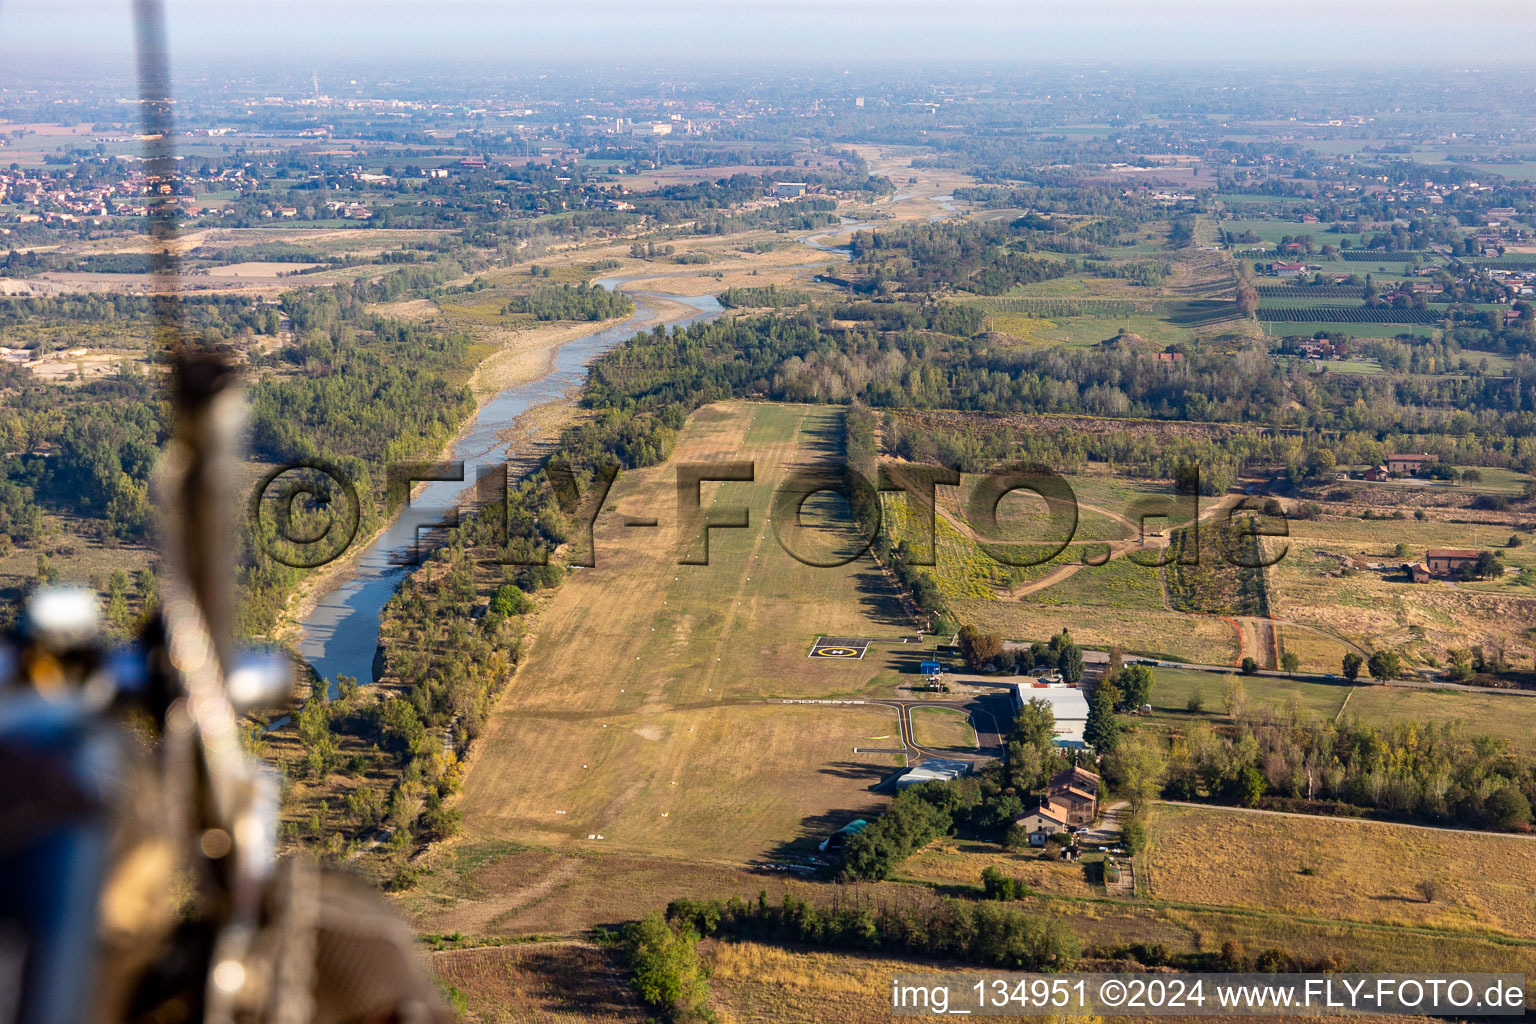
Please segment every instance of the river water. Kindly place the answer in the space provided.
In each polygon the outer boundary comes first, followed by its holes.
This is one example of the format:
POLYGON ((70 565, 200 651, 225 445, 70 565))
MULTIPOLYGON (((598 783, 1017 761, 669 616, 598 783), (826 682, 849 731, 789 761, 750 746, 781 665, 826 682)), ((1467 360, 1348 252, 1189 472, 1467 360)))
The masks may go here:
MULTIPOLYGON (((714 296, 654 296, 650 293, 630 293, 636 304, 635 312, 623 321, 557 347, 552 370, 542 377, 504 389, 479 409, 468 431, 453 444, 446 460, 464 462, 464 481, 427 482, 386 530, 357 557, 352 574, 342 583, 324 592, 301 624, 300 655, 334 687, 336 676, 344 674, 366 684, 375 679, 375 655, 378 648, 379 614, 412 567, 403 563, 420 533, 459 505, 460 498, 476 479, 479 469, 504 463, 515 442, 497 439, 523 413, 536 406, 563 398, 584 380, 588 365, 603 353, 635 335, 639 324, 653 316, 652 297, 684 303, 694 311, 663 321, 678 326, 714 319, 724 311, 714 296)), ((604 287, 617 287, 634 278, 598 281, 604 287)))
MULTIPOLYGON (((563 398, 584 381, 588 365, 605 352, 632 337, 653 313, 652 299, 661 298, 686 304, 692 311, 663 321, 669 328, 717 319, 724 311, 715 297, 629 292, 637 306, 630 318, 556 348, 553 369, 542 377, 504 389, 479 409, 468 431, 455 442, 445 460, 464 462, 464 480, 426 483, 390 525, 355 560, 352 572, 344 581, 323 592, 301 623, 300 655, 334 688, 337 675, 347 675, 366 685, 375 679, 380 614, 412 567, 403 561, 421 537, 424 548, 431 540, 427 529, 441 521, 445 513, 459 506, 481 468, 504 463, 516 442, 498 438, 521 414, 538 405, 563 398)), ((848 246, 830 244, 830 238, 875 225, 846 219, 839 227, 803 234, 798 240, 816 250, 846 258, 848 246)), ((672 276, 698 276, 697 270, 598 280, 596 284, 613 290, 633 281, 672 276)), ((823 259, 800 266, 806 268, 825 266, 823 259)))

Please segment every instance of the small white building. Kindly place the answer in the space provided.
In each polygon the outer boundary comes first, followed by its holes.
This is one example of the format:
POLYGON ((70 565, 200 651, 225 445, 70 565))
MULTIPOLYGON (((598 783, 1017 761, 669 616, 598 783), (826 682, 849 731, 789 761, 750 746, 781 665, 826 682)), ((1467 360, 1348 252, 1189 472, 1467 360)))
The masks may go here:
POLYGON ((895 785, 898 792, 910 786, 933 781, 947 782, 968 775, 972 767, 970 762, 960 760, 930 757, 910 769, 897 779, 895 785))

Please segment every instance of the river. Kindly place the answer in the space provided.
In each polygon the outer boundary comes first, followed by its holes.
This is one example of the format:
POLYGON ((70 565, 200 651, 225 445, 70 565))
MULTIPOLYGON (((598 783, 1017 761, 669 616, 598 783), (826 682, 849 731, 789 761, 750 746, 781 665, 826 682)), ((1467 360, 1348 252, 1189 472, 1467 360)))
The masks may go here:
MULTIPOLYGON (((557 347, 552 371, 537 379, 507 387, 479 408, 470 427, 452 446, 444 460, 464 462, 464 481, 429 482, 421 486, 407 507, 354 560, 351 571, 341 582, 322 592, 300 624, 299 654, 334 688, 337 676, 346 675, 366 684, 375 680, 380 614, 412 567, 402 562, 424 529, 440 522, 446 512, 458 506, 481 468, 504 463, 514 443, 499 437, 521 414, 538 405, 561 399, 583 382, 589 364, 606 351, 632 337, 655 311, 648 300, 663 298, 688 305, 694 311, 663 320, 669 328, 713 320, 725 311, 714 297, 629 292, 637 307, 627 319, 557 347)), ((831 245, 826 239, 875 225, 845 218, 839 227, 801 234, 799 241, 823 253, 848 257, 847 245, 831 245)), ((631 282, 671 276, 698 276, 697 270, 601 279, 596 284, 613 290, 631 282)), ((790 270, 825 266, 824 258, 790 270)))
MULTIPOLYGON (((667 325, 683 326, 716 318, 724 311, 714 296, 658 296, 643 292, 630 293, 636 304, 635 312, 623 321, 557 347, 552 370, 537 379, 507 387, 479 408, 469 429, 454 442, 444 459, 464 462, 464 481, 426 482, 396 519, 355 559, 352 571, 340 584, 322 593, 301 623, 300 655, 333 686, 338 675, 347 675, 365 684, 374 681, 380 614, 412 566, 402 564, 420 530, 440 521, 477 477, 477 469, 504 463, 513 443, 497 438, 523 413, 536 406, 561 399, 583 382, 588 365, 603 353, 634 336, 640 324, 654 316, 653 297, 684 303, 694 311, 664 320, 667 325)), ((596 283, 611 288, 645 278, 606 279, 596 283)))

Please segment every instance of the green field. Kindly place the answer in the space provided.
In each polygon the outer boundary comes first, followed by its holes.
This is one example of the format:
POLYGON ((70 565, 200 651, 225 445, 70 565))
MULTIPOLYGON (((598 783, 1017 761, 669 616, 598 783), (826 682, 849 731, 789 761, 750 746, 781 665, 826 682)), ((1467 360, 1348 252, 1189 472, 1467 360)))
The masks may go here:
MULTIPOLYGON (((1223 701, 1226 677, 1216 673, 1158 667, 1154 671, 1155 682, 1151 700, 1154 710, 1149 720, 1178 726, 1198 717, 1224 717, 1223 701), (1199 698, 1203 709, 1199 712, 1190 712, 1189 707, 1193 698, 1199 698)), ((1239 677, 1250 709, 1284 710, 1293 703, 1315 716, 1330 719, 1337 715, 1351 689, 1348 685, 1284 679, 1265 676, 1239 677)))
POLYGON ((1333 322, 1285 322, 1261 321, 1260 326, 1264 334, 1274 337, 1297 336, 1309 336, 1320 332, 1341 331, 1352 337, 1391 338, 1403 335, 1432 339, 1439 333, 1439 328, 1429 325, 1381 324, 1358 323, 1344 324, 1333 322))
MULTIPOLYGON (((1120 316, 1085 315, 1050 319, 1037 318, 1018 313, 999 313, 989 317, 991 329, 1014 336, 1027 343, 1078 346, 1090 346, 1115 338, 1122 329, 1141 336, 1158 347, 1191 340, 1192 328, 1169 323, 1166 319, 1152 313, 1136 313, 1120 316)), ((1234 321, 1219 325, 1221 330, 1241 330, 1247 325, 1234 321)))
POLYGON ((1371 375, 1379 375, 1384 372, 1379 362, 1374 359, 1350 359, 1319 361, 1306 360, 1300 357, 1277 355, 1276 360, 1282 363, 1304 365, 1313 372, 1371 375))
POLYGON ((1237 243, 1239 248, 1249 244, 1267 244, 1271 246, 1279 243, 1283 237, 1289 236, 1295 241, 1310 236, 1315 247, 1319 249, 1324 245, 1332 245, 1337 249, 1347 244, 1353 245, 1359 242, 1360 236, 1356 234, 1336 234, 1328 230, 1330 224, 1320 223, 1301 223, 1295 217, 1287 220, 1277 219, 1243 219, 1221 220, 1218 225, 1221 230, 1233 235, 1240 236, 1249 231, 1263 239, 1261 243, 1237 243))
POLYGON ((910 717, 915 742, 921 747, 938 750, 975 750, 978 745, 976 732, 967 713, 957 709, 938 707, 918 707, 911 710, 910 717))

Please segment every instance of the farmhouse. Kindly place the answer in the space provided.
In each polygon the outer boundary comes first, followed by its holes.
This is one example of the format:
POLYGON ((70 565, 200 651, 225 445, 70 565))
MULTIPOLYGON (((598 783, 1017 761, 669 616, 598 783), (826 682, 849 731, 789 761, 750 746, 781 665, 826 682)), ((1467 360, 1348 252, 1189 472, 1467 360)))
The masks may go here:
POLYGON ((1476 564, 1480 551, 1469 549, 1429 549, 1426 554, 1426 561, 1429 572, 1435 575, 1447 575, 1465 566, 1476 564))
POLYGON ((1274 275, 1281 278, 1294 278, 1305 274, 1307 268, 1305 263, 1298 263, 1278 261, 1272 264, 1271 268, 1274 275))
POLYGON ((1067 825, 1066 811, 1062 808, 1056 807, 1047 798, 1033 811, 1014 820, 1014 826, 1022 830, 1028 835, 1031 846, 1043 847, 1051 835, 1065 832, 1067 825))
POLYGON ((1378 481, 1387 479, 1390 474, 1388 467, 1381 465, 1376 465, 1368 468, 1363 474, 1365 479, 1369 481, 1378 481))
POLYGON ((1436 455, 1421 454, 1388 454, 1387 459, 1387 467, 1390 472, 1417 475, 1426 466, 1440 461, 1436 455))
POLYGON ((1074 767, 1058 773, 1050 779, 1047 790, 1047 800, 1053 808, 1065 809, 1067 823, 1071 825, 1090 825, 1097 816, 1097 798, 1100 782, 1099 776, 1082 768, 1074 767))
POLYGON ((1342 354, 1335 345, 1332 339, 1327 337, 1301 338, 1294 343, 1298 351, 1310 358, 1317 359, 1330 359, 1339 358, 1342 354))
POLYGON ((1431 582, 1432 574, 1428 566, 1423 563, 1404 564, 1404 570, 1411 582, 1418 584, 1426 584, 1431 582))

